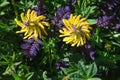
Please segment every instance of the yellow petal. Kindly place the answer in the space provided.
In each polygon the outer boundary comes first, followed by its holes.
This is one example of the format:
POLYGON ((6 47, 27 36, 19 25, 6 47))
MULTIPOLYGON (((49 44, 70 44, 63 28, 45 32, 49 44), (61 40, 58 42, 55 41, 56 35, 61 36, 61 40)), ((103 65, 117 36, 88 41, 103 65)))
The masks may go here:
POLYGON ((20 13, 22 14, 20 15, 23 22, 25 22, 26 19, 25 18, 24 13, 20 13))
POLYGON ((19 30, 21 31, 16 31, 16 33, 22 33, 26 31, 27 30, 19 30))
POLYGON ((46 17, 42 15, 40 16, 38 16, 37 19, 38 20, 40 21, 45 19, 46 17))
POLYGON ((71 22, 73 17, 73 14, 71 14, 69 20, 69 22, 71 22))
POLYGON ((24 36, 26 37, 24 38, 26 38, 30 37, 33 33, 33 29, 30 28, 29 34, 24 36))
POLYGON ((38 34, 39 38, 43 37, 41 35, 41 31, 39 27, 36 27, 38 34))
POLYGON ((40 23, 46 26, 50 26, 48 22, 42 22, 40 23))
POLYGON ((47 31, 46 33, 44 26, 40 23, 39 22, 39 26, 43 31, 47 36, 47 31))
MULTIPOLYGON (((29 39, 34 38, 34 34, 33 34, 29 37, 28 38, 29 39)), ((26 38, 22 38, 25 39, 26 39, 26 38)))
POLYGON ((30 15, 30 19, 32 19, 36 17, 37 15, 35 10, 32 10, 30 15))
POLYGON ((86 20, 86 18, 82 18, 79 22, 80 23, 86 20))
POLYGON ((27 18, 30 19, 30 14, 31 10, 29 8, 27 11, 27 18))
POLYGON ((38 32, 36 28, 34 26, 34 37, 37 38, 38 36, 38 32))
POLYGON ((19 21, 16 19, 15 20, 18 26, 19 25, 21 27, 24 25, 19 21))
POLYGON ((81 16, 80 14, 79 16, 77 16, 74 22, 74 24, 75 26, 78 22, 81 16))
POLYGON ((69 29, 69 27, 71 27, 70 23, 65 19, 62 20, 66 28, 69 29))

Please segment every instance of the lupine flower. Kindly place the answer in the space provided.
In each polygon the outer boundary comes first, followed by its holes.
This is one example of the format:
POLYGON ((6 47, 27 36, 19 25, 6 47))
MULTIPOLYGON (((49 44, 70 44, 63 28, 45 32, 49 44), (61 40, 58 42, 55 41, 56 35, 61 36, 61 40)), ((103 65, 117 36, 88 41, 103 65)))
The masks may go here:
POLYGON ((87 57, 93 60, 95 59, 95 55, 94 57, 95 53, 94 48, 90 43, 91 42, 87 41, 85 46, 83 47, 81 47, 82 55, 83 57, 87 57))
POLYGON ((114 11, 118 6, 119 8, 120 3, 119 0, 106 0, 102 2, 99 6, 104 15, 106 14, 110 14, 112 10, 113 13, 114 11))
POLYGON ((120 23, 118 24, 116 24, 116 30, 117 32, 120 28, 120 23))
POLYGON ((42 41, 38 39, 36 42, 32 37, 31 39, 25 40, 24 39, 24 44, 20 44, 22 45, 20 46, 23 50, 24 55, 29 57, 30 59, 31 61, 34 56, 36 56, 38 50, 39 52, 39 46, 44 44, 42 42, 42 41))
POLYGON ((37 7, 32 7, 31 5, 31 9, 35 10, 36 11, 38 16, 46 13, 46 6, 44 4, 44 0, 40 0, 38 4, 37 3, 37 7))
POLYGON ((67 20, 68 19, 63 19, 63 22, 65 27, 62 29, 58 31, 61 33, 59 37, 65 37, 63 39, 64 43, 65 41, 67 45, 69 43, 72 45, 70 46, 75 46, 76 44, 77 48, 79 46, 83 46, 86 42, 86 40, 90 38, 90 30, 93 28, 90 27, 90 23, 86 21, 86 18, 81 18, 81 15, 75 16, 72 15, 74 14, 71 14, 69 19, 67 20))
POLYGON ((56 11, 55 16, 52 17, 52 23, 55 27, 57 31, 58 30, 64 27, 62 20, 63 18, 68 19, 70 17, 71 11, 69 6, 65 6, 65 7, 60 8, 56 11))
POLYGON ((106 26, 111 25, 111 24, 110 20, 114 17, 113 16, 109 16, 105 15, 100 17, 97 19, 97 25, 102 27, 106 26))
POLYGON ((52 18, 52 23, 55 27, 56 30, 58 30, 64 27, 64 25, 62 19, 65 18, 63 19, 68 19, 69 18, 71 13, 71 9, 72 5, 73 5, 78 2, 76 1, 78 0, 66 0, 66 5, 64 7, 60 8, 56 11, 54 16, 52 16, 51 20, 52 18))
POLYGON ((49 23, 44 21, 43 21, 46 17, 42 15, 38 16, 37 17, 37 12, 34 10, 28 9, 27 12, 26 16, 24 13, 21 13, 21 16, 22 22, 17 19, 15 19, 15 20, 18 26, 19 25, 21 28, 21 30, 16 32, 17 33, 24 33, 24 37, 25 35, 24 39, 28 39, 33 38, 36 40, 39 38, 41 38, 43 33, 47 35, 47 33, 44 26, 49 26, 49 23))
POLYGON ((108 26, 109 27, 115 27, 113 28, 117 31, 120 29, 117 24, 120 24, 120 15, 119 17, 120 13, 119 15, 120 10, 119 7, 120 9, 119 4, 120 6, 120 1, 118 0, 107 0, 103 1, 100 5, 98 5, 101 12, 101 16, 99 18, 98 16, 97 22, 98 20, 97 25, 97 26, 104 27, 108 26))
POLYGON ((86 47, 85 47, 88 54, 93 61, 95 59, 94 55, 95 53, 92 45, 88 42, 87 41, 86 47))

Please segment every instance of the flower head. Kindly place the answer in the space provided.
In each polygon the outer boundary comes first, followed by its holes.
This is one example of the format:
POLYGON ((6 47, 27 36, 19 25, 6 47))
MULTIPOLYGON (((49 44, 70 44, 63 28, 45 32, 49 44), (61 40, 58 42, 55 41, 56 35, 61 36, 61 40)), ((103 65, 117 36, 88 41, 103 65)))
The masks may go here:
POLYGON ((21 16, 22 22, 16 19, 15 20, 18 26, 19 25, 21 28, 21 30, 16 32, 17 33, 24 33, 24 37, 25 35, 24 39, 27 39, 34 38, 36 41, 37 39, 42 37, 42 33, 46 34, 47 36, 47 33, 44 26, 49 26, 49 23, 44 21, 44 20, 46 17, 42 15, 38 16, 37 17, 37 12, 34 10, 28 9, 27 12, 26 16, 24 13, 21 13, 21 16))
POLYGON ((29 39, 22 41, 25 43, 21 44, 20 48, 21 47, 22 48, 24 55, 30 58, 31 61, 32 59, 32 58, 36 56, 37 52, 38 51, 39 51, 40 44, 41 45, 43 45, 42 41, 38 39, 36 42, 33 38, 30 39, 29 39))
POLYGON ((86 40, 90 38, 90 29, 92 29, 90 26, 90 22, 89 24, 86 20, 86 18, 81 18, 81 15, 75 16, 74 16, 71 14, 69 19, 67 20, 68 19, 63 19, 63 22, 65 27, 62 29, 58 31, 62 34, 58 37, 64 37, 63 41, 67 43, 66 44, 70 43, 71 45, 72 46, 78 45, 76 46, 78 47, 79 46, 83 46, 86 42, 86 40))

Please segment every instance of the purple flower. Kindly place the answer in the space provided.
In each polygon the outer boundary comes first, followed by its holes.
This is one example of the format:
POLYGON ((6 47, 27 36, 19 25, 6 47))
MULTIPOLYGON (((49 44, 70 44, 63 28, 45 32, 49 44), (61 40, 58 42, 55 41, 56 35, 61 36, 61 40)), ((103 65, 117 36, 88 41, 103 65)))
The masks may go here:
POLYGON ((40 15, 45 14, 46 10, 46 6, 44 4, 44 0, 40 0, 38 3, 37 7, 31 7, 31 9, 35 9, 33 10, 37 11, 37 15, 40 15))
POLYGON ((52 23, 58 31, 60 29, 63 28, 63 24, 62 19, 66 18, 67 19, 70 17, 71 11, 69 6, 65 6, 65 7, 60 8, 56 11, 55 16, 52 16, 52 23))
POLYGON ((120 7, 119 4, 120 6, 120 1, 118 0, 106 0, 101 3, 99 4, 101 5, 98 5, 101 12, 101 16, 99 18, 98 16, 97 22, 97 26, 106 27, 106 26, 111 27, 112 27, 117 31, 120 29, 117 27, 120 27, 116 24, 120 24, 120 13, 119 15, 120 11, 120 7))
POLYGON ((54 65, 56 65, 56 69, 60 69, 62 67, 66 68, 69 67, 69 62, 67 61, 60 60, 59 62, 54 65))
POLYGON ((85 47, 82 48, 82 55, 85 56, 90 57, 93 61, 95 59, 94 54, 95 54, 93 46, 88 42, 87 42, 85 46, 85 47))
POLYGON ((38 50, 39 52, 39 46, 43 44, 41 40, 34 41, 36 40, 33 39, 27 39, 29 40, 24 40, 24 43, 20 45, 22 46, 20 46, 23 50, 24 55, 29 57, 30 59, 31 61, 34 56, 36 56, 38 50))
POLYGON ((62 20, 63 19, 68 19, 70 17, 71 11, 71 7, 78 2, 76 1, 78 0, 66 0, 66 5, 65 6, 58 9, 57 10, 55 13, 55 15, 51 17, 51 22, 57 31, 62 28, 64 27, 62 20))
POLYGON ((100 5, 99 3, 99 7, 101 11, 104 15, 106 14, 110 14, 110 13, 115 11, 115 9, 119 7, 120 3, 120 1, 118 0, 107 0, 103 1, 100 5))
POLYGON ((92 45, 88 42, 86 45, 86 48, 89 55, 92 60, 96 59, 95 58, 94 55, 95 53, 92 45))
POLYGON ((114 17, 115 16, 109 16, 105 15, 100 17, 97 19, 97 25, 102 27, 107 26, 111 26, 111 24, 112 26, 111 21, 114 17))
POLYGON ((120 23, 118 24, 116 24, 116 31, 120 30, 120 23))

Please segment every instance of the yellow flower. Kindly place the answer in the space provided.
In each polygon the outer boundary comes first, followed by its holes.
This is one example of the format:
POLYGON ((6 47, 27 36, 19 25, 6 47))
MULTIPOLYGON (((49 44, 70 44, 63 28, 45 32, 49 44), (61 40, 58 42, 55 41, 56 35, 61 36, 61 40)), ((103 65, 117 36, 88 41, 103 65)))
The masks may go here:
POLYGON ((86 21, 86 18, 81 18, 81 15, 75 16, 74 16, 71 14, 69 19, 68 20, 66 19, 61 20, 63 21, 65 27, 58 31, 62 34, 58 37, 65 37, 63 39, 64 43, 65 41, 67 45, 69 43, 72 45, 70 46, 75 46, 76 44, 77 47, 82 46, 86 43, 86 40, 90 38, 90 30, 93 28, 90 27, 90 23, 86 21))
POLYGON ((26 16, 24 13, 21 13, 21 18, 22 22, 17 19, 15 19, 15 20, 18 26, 19 25, 21 28, 21 30, 16 32, 17 33, 24 33, 24 37, 25 35, 24 39, 27 39, 34 38, 36 41, 37 39, 42 37, 42 33, 45 33, 43 34, 47 35, 47 33, 44 26, 49 26, 49 23, 44 21, 43 21, 46 17, 42 15, 38 16, 37 17, 37 12, 34 10, 32 10, 28 9, 27 12, 26 16))
POLYGON ((62 80, 69 80, 70 76, 70 74, 68 74, 68 75, 62 78, 62 80))

